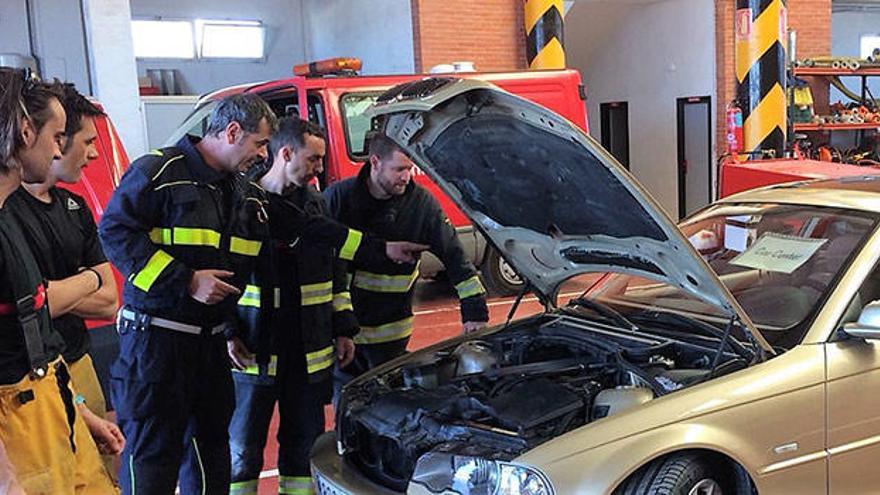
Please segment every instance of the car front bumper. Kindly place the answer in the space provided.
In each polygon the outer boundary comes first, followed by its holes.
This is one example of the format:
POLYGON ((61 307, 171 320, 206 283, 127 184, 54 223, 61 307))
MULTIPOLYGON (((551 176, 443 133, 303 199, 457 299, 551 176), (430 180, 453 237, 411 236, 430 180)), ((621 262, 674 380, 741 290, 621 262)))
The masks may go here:
POLYGON ((333 431, 322 434, 316 441, 312 449, 311 464, 312 475, 317 495, 400 495, 400 492, 395 492, 377 484, 364 476, 354 467, 348 463, 337 453, 336 435, 333 431))

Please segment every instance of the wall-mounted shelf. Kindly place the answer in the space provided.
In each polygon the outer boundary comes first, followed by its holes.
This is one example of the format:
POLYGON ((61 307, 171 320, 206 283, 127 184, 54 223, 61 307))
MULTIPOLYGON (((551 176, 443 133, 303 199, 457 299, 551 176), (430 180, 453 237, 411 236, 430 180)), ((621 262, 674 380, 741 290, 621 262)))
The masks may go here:
POLYGON ((880 76, 880 67, 864 67, 854 70, 844 68, 836 69, 829 67, 796 67, 792 69, 795 76, 876 76, 880 76))
POLYGON ((876 123, 861 123, 857 124, 841 123, 818 124, 808 123, 796 123, 792 125, 795 132, 819 131, 852 130, 880 130, 880 124, 876 123))

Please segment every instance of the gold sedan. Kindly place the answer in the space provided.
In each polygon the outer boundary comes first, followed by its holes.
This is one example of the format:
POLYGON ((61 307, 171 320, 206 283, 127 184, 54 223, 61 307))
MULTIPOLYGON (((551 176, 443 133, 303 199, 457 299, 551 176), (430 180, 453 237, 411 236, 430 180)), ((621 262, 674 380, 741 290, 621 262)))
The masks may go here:
POLYGON ((440 343, 388 363, 349 383, 338 405, 337 430, 320 437, 312 453, 313 476, 319 493, 500 495, 504 494, 859 494, 880 493, 880 394, 880 301, 880 179, 865 177, 778 186, 743 193, 714 203, 676 227, 635 180, 590 138, 554 114, 481 82, 437 82, 399 91, 373 113, 383 118, 380 129, 399 144, 460 206, 548 307, 545 313, 440 343), (559 308, 555 304, 561 283, 575 276, 603 274, 582 296, 559 308))

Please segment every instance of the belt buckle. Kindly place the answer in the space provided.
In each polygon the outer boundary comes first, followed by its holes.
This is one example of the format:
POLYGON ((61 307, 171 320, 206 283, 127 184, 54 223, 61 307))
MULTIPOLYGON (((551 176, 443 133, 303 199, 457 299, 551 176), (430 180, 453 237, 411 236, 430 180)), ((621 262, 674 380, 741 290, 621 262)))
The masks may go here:
POLYGON ((149 329, 151 318, 150 314, 137 312, 135 315, 135 327, 137 331, 143 332, 149 329))
POLYGON ((30 312, 35 312, 35 299, 34 295, 30 294, 16 301, 16 310, 19 315, 24 315, 30 312))

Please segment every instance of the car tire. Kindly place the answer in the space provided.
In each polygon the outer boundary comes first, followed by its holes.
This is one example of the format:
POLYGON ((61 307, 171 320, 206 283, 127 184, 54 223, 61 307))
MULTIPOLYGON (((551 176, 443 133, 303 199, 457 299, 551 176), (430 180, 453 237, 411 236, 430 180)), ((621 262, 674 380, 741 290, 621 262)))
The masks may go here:
POLYGON ((730 495, 736 493, 728 474, 729 470, 708 457, 695 453, 682 453, 659 459, 641 469, 628 479, 622 487, 615 491, 615 495, 730 495))
POLYGON ((504 259, 497 250, 490 247, 480 267, 483 283, 488 293, 495 296, 509 296, 518 294, 522 289, 524 282, 513 269, 504 259))

